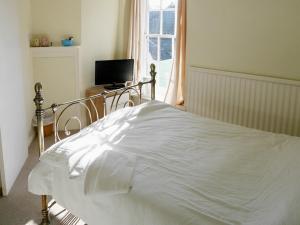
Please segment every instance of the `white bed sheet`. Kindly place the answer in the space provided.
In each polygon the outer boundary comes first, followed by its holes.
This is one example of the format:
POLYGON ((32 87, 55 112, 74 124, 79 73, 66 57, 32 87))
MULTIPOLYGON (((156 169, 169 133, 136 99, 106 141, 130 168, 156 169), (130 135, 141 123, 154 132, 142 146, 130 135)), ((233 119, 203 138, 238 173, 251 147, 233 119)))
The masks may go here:
MULTIPOLYGON (((91 140, 90 136, 106 138, 99 138, 98 144, 103 144, 104 139, 111 146, 113 150, 136 155, 137 161, 131 184, 132 188, 128 194, 106 195, 84 195, 84 187, 86 183, 86 171, 93 160, 82 157, 74 165, 70 166, 70 158, 62 154, 50 154, 34 168, 29 178, 29 190, 36 194, 48 194, 53 196, 58 202, 91 225, 206 225, 233 224, 279 225, 283 224, 298 225, 300 220, 299 212, 300 208, 300 142, 299 138, 259 131, 203 118, 177 110, 164 104, 156 102, 151 102, 137 107, 124 109, 112 114, 100 122, 95 123, 87 129, 59 144, 65 148, 82 145, 82 149, 97 150, 97 138, 91 140), (105 127, 110 129, 108 133, 102 131, 105 127), (57 167, 58 158, 54 158, 59 156, 61 161, 57 167), (111 131, 111 136, 105 136, 111 131)), ((58 149, 52 148, 52 153, 58 149)))

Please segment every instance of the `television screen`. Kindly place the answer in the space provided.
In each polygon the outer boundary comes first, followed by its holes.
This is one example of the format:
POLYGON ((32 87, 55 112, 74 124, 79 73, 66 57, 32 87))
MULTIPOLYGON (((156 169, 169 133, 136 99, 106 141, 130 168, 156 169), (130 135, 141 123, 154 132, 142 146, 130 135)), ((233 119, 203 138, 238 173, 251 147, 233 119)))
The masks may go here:
POLYGON ((123 84, 127 81, 133 81, 133 74, 134 60, 132 59, 125 59, 121 60, 112 60, 96 61, 95 66, 95 85, 108 84, 123 84))

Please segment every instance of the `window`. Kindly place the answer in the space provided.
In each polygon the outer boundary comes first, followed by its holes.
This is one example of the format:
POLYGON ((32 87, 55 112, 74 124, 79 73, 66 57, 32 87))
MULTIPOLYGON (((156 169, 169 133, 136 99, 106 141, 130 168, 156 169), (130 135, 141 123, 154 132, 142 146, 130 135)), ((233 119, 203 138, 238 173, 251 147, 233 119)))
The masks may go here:
POLYGON ((157 99, 162 100, 164 99, 167 89, 171 73, 173 60, 175 56, 176 27, 177 7, 177 0, 147 0, 147 4, 145 16, 146 25, 145 42, 144 50, 145 52, 144 56, 145 62, 143 62, 144 66, 144 78, 149 79, 149 70, 150 64, 154 63, 156 65, 157 73, 157 80, 156 93, 157 99))

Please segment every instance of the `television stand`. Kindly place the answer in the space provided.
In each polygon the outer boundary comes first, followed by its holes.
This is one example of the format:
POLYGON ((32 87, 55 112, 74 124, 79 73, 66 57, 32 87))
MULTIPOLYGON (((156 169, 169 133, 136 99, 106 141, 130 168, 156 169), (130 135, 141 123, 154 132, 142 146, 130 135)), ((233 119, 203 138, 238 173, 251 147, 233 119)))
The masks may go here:
POLYGON ((118 84, 114 83, 113 85, 107 85, 103 87, 108 90, 112 90, 119 89, 125 87, 125 85, 123 84, 118 84))

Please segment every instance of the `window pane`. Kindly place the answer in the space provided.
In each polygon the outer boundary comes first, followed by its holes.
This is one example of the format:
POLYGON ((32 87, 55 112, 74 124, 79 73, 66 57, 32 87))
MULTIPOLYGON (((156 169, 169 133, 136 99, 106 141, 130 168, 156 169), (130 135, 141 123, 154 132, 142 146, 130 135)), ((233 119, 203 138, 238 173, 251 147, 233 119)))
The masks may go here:
POLYGON ((148 0, 149 4, 149 8, 150 10, 153 9, 160 9, 160 0, 148 0))
POLYGON ((160 32, 160 12, 158 11, 150 11, 149 14, 149 33, 152 34, 159 34, 160 32))
POLYGON ((160 41, 161 41, 160 46, 161 44, 160 54, 160 58, 161 60, 165 60, 172 59, 172 39, 170 38, 161 38, 160 41))
POLYGON ((176 0, 162 0, 162 9, 171 9, 176 7, 176 0))
POLYGON ((175 25, 175 11, 163 11, 163 34, 169 34, 174 35, 175 25))
POLYGON ((151 60, 156 60, 158 59, 157 55, 158 51, 157 48, 158 50, 158 38, 149 38, 149 56, 152 58, 149 60, 153 61, 151 60))

